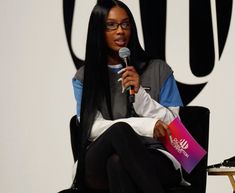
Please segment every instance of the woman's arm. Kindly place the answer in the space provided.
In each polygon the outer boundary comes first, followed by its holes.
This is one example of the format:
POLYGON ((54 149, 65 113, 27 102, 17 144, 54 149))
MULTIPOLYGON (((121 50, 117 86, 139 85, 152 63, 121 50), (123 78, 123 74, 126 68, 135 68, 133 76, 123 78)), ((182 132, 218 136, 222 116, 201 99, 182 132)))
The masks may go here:
MULTIPOLYGON (((107 120, 103 118, 100 112, 97 113, 96 119, 93 125, 91 135, 89 139, 94 140, 99 136, 113 124, 120 121, 128 123, 139 135, 150 137, 153 137, 154 133, 154 130, 159 119, 165 122, 170 122, 174 117, 171 111, 155 101, 150 96, 141 86, 137 95, 136 93, 136 102, 134 103, 134 107, 137 112, 137 113, 142 115, 142 117, 135 118, 131 118, 119 119, 113 121, 111 120, 107 120)), ((74 94, 77 102, 77 117, 79 121, 80 119, 80 113, 81 105, 82 91, 83 87, 81 81, 77 79, 73 79, 74 94)), ((177 107, 172 107, 175 108, 177 111, 177 107)))
MULTIPOLYGON (((158 120, 155 118, 139 117, 141 118, 127 118, 114 120, 107 120, 103 118, 102 113, 98 112, 91 131, 90 140, 94 140, 98 137, 112 125, 117 122, 125 122, 129 124, 138 134, 144 136, 153 137, 153 132, 155 124, 158 120)), ((80 119, 80 113, 81 105, 82 91, 83 87, 81 81, 77 79, 73 79, 72 81, 73 85, 75 98, 77 103, 77 117, 79 121, 80 119)))
POLYGON ((145 117, 152 117, 157 118, 167 123, 170 123, 174 118, 174 117, 178 116, 179 111, 179 107, 182 106, 182 103, 176 83, 174 78, 171 74, 165 82, 160 92, 159 102, 158 102, 152 98, 151 97, 144 89, 144 88, 140 86, 138 93, 136 95, 136 100, 134 104, 133 103, 136 113, 139 115, 145 117))

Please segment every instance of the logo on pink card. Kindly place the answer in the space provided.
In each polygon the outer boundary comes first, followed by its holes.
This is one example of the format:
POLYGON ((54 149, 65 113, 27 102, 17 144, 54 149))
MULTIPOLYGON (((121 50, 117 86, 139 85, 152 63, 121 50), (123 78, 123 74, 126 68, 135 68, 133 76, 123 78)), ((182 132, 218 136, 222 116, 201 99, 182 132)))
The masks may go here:
POLYGON ((188 131, 178 117, 177 117, 168 125, 172 134, 170 138, 166 135, 163 139, 163 143, 168 151, 179 161, 186 172, 190 173, 193 169, 204 156, 206 152, 197 142, 188 131))

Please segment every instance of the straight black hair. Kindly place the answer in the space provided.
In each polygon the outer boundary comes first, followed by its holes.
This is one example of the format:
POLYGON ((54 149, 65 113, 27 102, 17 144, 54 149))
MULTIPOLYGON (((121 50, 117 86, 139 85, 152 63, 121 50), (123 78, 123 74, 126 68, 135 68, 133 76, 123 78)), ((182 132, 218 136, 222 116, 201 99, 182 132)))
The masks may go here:
POLYGON ((97 4, 94 7, 90 16, 88 27, 87 41, 86 46, 86 51, 84 65, 84 75, 83 88, 81 109, 80 116, 80 132, 78 146, 79 151, 78 162, 78 167, 76 175, 76 179, 81 189, 84 188, 84 159, 86 148, 89 142, 88 140, 91 130, 91 128, 94 122, 97 111, 101 108, 100 105, 105 103, 109 113, 111 119, 112 119, 112 115, 110 97, 109 76, 107 64, 107 58, 109 50, 108 46, 105 39, 106 21, 109 12, 113 7, 118 6, 124 9, 129 17, 131 28, 131 34, 129 42, 127 47, 131 50, 130 62, 135 68, 139 73, 142 70, 139 64, 146 62, 148 59, 147 55, 139 43, 137 31, 135 22, 132 14, 128 7, 122 2, 118 0, 98 0, 97 4))
POLYGON ((112 120, 112 115, 110 99, 110 92, 108 71, 107 62, 107 58, 109 49, 105 40, 106 20, 109 12, 113 7, 118 6, 124 9, 129 17, 131 28, 131 33, 130 40, 127 47, 131 50, 130 63, 134 66, 137 71, 141 71, 139 63, 146 61, 148 57, 139 42, 138 37, 136 25, 132 14, 129 8, 122 2, 118 0, 98 0, 97 4, 94 7, 90 16, 88 27, 87 41, 86 46, 86 52, 84 64, 85 65, 84 76, 83 89, 81 111, 80 116, 81 114, 82 138, 83 144, 85 145, 88 138, 97 112, 100 108, 100 104, 105 104, 111 118, 112 120))

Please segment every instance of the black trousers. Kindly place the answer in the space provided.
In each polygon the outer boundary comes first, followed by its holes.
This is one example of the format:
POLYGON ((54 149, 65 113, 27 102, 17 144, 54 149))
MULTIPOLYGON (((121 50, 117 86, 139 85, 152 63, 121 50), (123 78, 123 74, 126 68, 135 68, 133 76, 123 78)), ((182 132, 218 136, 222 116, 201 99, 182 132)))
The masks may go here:
POLYGON ((131 126, 123 122, 120 122, 113 125, 107 130, 94 142, 90 145, 86 153, 85 160, 85 180, 86 184, 89 189, 104 190, 108 190, 112 193, 165 193, 164 188, 174 186, 179 183, 181 179, 180 172, 176 171, 172 163, 162 152, 155 150, 148 150, 142 143, 139 137, 131 127, 131 126))

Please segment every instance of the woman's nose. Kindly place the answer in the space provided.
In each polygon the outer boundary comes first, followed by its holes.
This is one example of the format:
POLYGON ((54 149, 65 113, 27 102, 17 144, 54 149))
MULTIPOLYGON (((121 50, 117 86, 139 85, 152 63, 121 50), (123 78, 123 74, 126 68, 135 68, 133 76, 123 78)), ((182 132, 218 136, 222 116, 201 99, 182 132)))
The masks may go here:
POLYGON ((120 24, 116 30, 117 33, 124 33, 124 31, 122 27, 121 26, 120 24))

